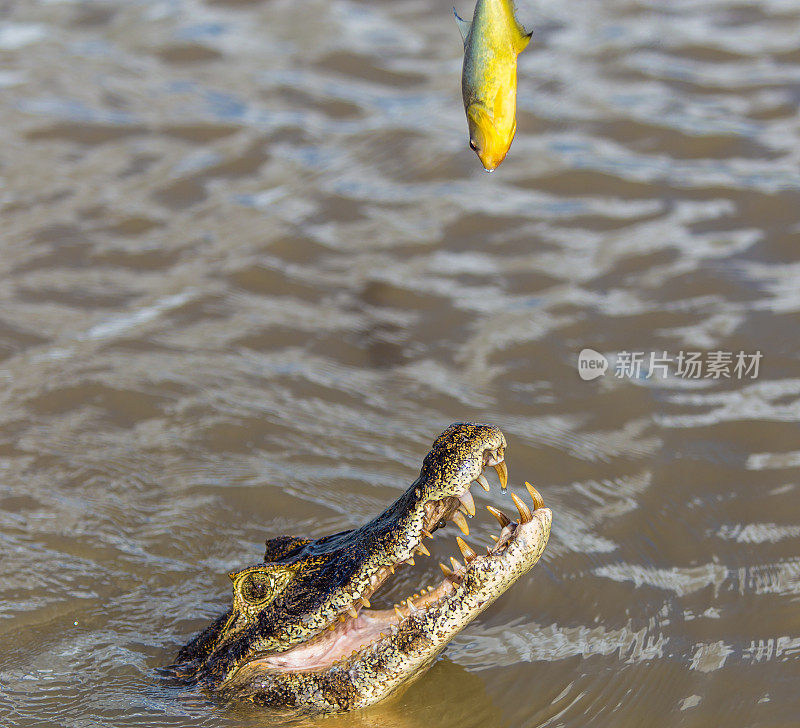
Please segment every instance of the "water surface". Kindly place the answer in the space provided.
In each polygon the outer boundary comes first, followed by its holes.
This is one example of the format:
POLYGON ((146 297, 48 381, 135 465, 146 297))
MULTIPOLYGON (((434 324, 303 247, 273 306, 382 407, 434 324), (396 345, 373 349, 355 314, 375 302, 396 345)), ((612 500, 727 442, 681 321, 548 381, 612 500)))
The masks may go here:
MULTIPOLYGON (((798 366, 800 201, 800 6, 795 2, 592 0, 580 3, 520 2, 520 16, 534 31, 534 42, 520 58, 518 135, 501 169, 487 176, 469 149, 459 89, 461 40, 447 3, 400 1, 32 0, 0 3, 0 494, 0 723, 4 726, 268 726, 286 723, 267 712, 223 705, 163 682, 157 670, 231 598, 227 572, 259 560, 264 538, 285 534, 317 536, 358 525, 377 513, 412 481, 433 438, 453 420, 496 423, 506 433, 512 488, 533 480, 554 512, 553 534, 542 562, 454 640, 442 659, 401 697, 369 711, 312 723, 316 726, 775 726, 797 725, 800 642, 800 370, 798 366), (758 377, 615 376, 622 353, 762 352, 758 377), (594 382, 577 377, 578 353, 586 347, 608 356, 611 368, 594 382)), ((382 596, 388 604, 433 579, 456 547, 449 532, 382 596)), ((487 543, 492 521, 484 511, 473 524, 472 545, 487 543)), ((477 503, 514 508, 496 487, 477 503)))

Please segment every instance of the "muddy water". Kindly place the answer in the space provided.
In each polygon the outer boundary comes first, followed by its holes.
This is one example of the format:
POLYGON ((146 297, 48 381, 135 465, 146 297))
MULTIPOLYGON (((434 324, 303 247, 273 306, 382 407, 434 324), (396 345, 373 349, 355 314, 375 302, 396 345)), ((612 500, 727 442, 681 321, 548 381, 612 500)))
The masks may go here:
MULTIPOLYGON (((800 370, 797 353, 800 312, 800 148, 798 131, 800 7, 795 1, 650 3, 646 0, 521 3, 521 17, 535 28, 535 44, 521 57, 518 134, 507 161, 490 177, 469 150, 459 95, 460 39, 446 2, 152 0, 108 2, 0 1, 0 217, 2 224, 0 271, 0 723, 4 726, 271 726, 284 721, 266 712, 220 705, 165 683, 156 670, 230 599, 227 571, 259 560, 263 538, 285 533, 317 536, 361 523, 402 492, 435 435, 453 420, 492 421, 506 432, 512 487, 535 481, 556 516, 543 562, 459 636, 429 673, 399 698, 372 710, 314 726, 791 726, 800 720, 800 370), (710 377, 713 353, 760 355, 759 370, 710 377), (649 356, 700 354, 703 372, 649 369, 649 356), (578 377, 578 354, 586 347, 608 357, 607 373, 589 382, 578 377), (638 377, 628 352, 645 359, 638 377)), ((381 597, 388 604, 431 580, 456 547, 451 532, 381 597)), ((486 543, 494 528, 485 512, 472 523, 472 543, 486 543)), ((477 502, 514 509, 496 487, 477 502)))

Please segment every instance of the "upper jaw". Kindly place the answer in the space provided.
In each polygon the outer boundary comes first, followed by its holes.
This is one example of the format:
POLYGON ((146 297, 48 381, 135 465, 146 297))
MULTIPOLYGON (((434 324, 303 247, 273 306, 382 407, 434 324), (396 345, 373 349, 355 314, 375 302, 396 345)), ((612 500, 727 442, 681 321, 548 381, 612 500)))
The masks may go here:
MULTIPOLYGON (((406 498, 411 499, 408 510, 393 538, 387 539, 387 549, 382 563, 369 569, 368 583, 361 578, 362 585, 351 590, 355 598, 345 611, 354 618, 361 608, 370 606, 370 597, 394 572, 396 568, 404 564, 414 565, 416 554, 431 555, 424 541, 448 521, 454 522, 465 536, 469 534, 467 518, 475 515, 476 507, 470 488, 477 483, 485 492, 490 492, 490 485, 483 472, 490 467, 496 471, 502 491, 507 487, 508 474, 505 458, 506 441, 499 429, 486 425, 464 425, 456 424, 445 430, 434 443, 433 448, 426 458, 419 478, 406 492, 399 502, 406 498), (447 473, 437 472, 433 478, 425 466, 441 446, 443 441, 450 444, 446 437, 452 429, 467 427, 486 428, 485 447, 477 449, 447 473)), ((452 464, 453 460, 440 454, 443 463, 452 464)), ((339 620, 343 621, 347 618, 342 615, 339 620)))
MULTIPOLYGON (((396 569, 408 565, 413 566, 418 555, 429 556, 430 552, 424 541, 447 522, 453 521, 465 536, 469 534, 467 518, 476 515, 476 505, 469 488, 476 483, 488 492, 491 487, 483 472, 490 467, 496 469, 502 490, 507 488, 507 472, 502 446, 488 451, 473 478, 463 483, 457 483, 450 489, 452 494, 440 498, 428 499, 414 495, 414 502, 394 533, 387 533, 386 538, 378 540, 384 544, 382 558, 366 562, 362 569, 356 571, 343 593, 350 596, 343 601, 338 598, 332 617, 325 626, 332 630, 350 618, 356 618, 363 608, 370 608, 372 595, 395 573, 396 569)), ((406 498, 421 487, 415 484, 405 493, 406 498)), ((380 515, 373 522, 378 521, 384 514, 380 515)))

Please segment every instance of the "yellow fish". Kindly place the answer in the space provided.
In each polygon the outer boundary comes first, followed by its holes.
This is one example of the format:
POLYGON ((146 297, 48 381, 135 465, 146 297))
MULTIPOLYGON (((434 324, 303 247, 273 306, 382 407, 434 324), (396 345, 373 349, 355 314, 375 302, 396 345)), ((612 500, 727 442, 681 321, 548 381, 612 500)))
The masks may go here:
POLYGON ((485 169, 491 172, 504 160, 513 139, 516 129, 517 56, 528 44, 531 37, 517 21, 512 0, 477 0, 472 22, 468 22, 455 15, 464 43, 464 58, 462 76, 462 93, 470 134, 470 146, 477 154, 485 169))

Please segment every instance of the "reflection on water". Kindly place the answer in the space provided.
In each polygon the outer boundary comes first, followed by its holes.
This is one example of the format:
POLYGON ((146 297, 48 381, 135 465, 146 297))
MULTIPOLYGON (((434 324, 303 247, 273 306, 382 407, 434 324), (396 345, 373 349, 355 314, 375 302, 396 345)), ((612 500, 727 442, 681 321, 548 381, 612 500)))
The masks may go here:
MULTIPOLYGON (((448 8, 417 2, 244 0, 42 1, 0 5, 2 255, 0 259, 0 534, 2 540, 0 702, 2 725, 278 725, 286 718, 223 704, 164 683, 157 669, 230 598, 227 572, 258 560, 264 538, 284 533, 315 536, 363 523, 412 481, 432 438, 453 420, 489 420, 505 430, 512 487, 532 479, 554 511, 553 533, 542 563, 458 637, 432 670, 403 694, 370 711, 312 723, 323 726, 791 725, 797 721, 800 573, 798 295, 800 8, 792 1, 520 3, 521 20, 534 28, 534 44, 520 58, 518 135, 502 168, 490 178, 469 151, 459 94, 461 42, 448 8), (578 377, 577 355, 586 346, 599 352, 762 351, 758 379, 578 377)), ((451 537, 441 536, 413 573, 400 576, 383 597, 388 602, 431 580, 454 550, 451 537)), ((473 523, 476 545, 491 533, 485 514, 473 523)), ((509 500, 495 489, 478 501, 508 508, 509 500)))

